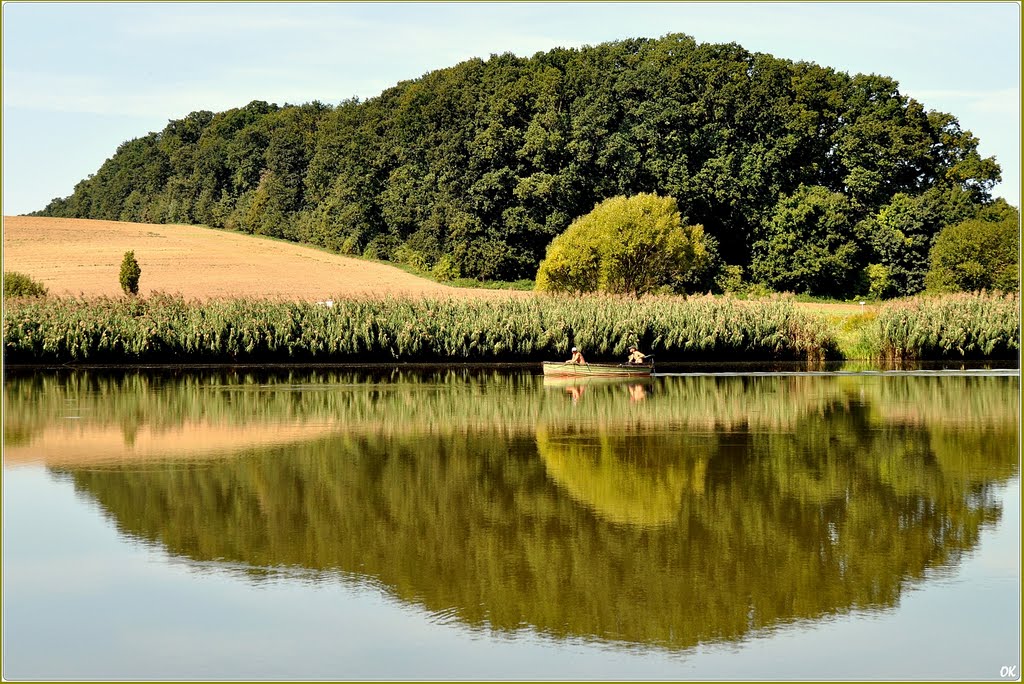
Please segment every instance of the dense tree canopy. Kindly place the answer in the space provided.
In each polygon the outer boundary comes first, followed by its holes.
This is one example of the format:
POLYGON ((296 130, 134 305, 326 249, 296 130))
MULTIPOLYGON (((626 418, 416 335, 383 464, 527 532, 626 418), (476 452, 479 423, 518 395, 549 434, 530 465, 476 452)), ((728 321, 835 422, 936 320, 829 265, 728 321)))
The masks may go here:
POLYGON ((854 209, 848 196, 817 186, 801 186, 794 195, 782 198, 764 227, 762 239, 754 244, 754 256, 751 269, 754 279, 781 291, 809 292, 815 294, 839 295, 852 290, 860 261, 860 248, 852 230, 854 209))
POLYGON ((869 292, 880 297, 915 293, 923 290, 925 277, 929 267, 928 255, 935 237, 943 226, 962 221, 977 213, 980 207, 972 201, 970 192, 933 188, 917 196, 898 193, 889 202, 857 227, 857 231, 869 244, 874 263, 869 264, 866 272, 869 292))
POLYGON ((157 132, 125 143, 95 174, 80 182, 71 196, 50 202, 43 215, 137 221, 198 223, 288 238, 348 253, 407 262, 441 275, 499 279, 533 278, 551 240, 605 198, 646 193, 676 198, 681 212, 717 242, 723 262, 771 286, 849 294, 868 265, 890 276, 890 290, 904 292, 922 288, 927 252, 938 229, 976 215, 1000 175, 995 160, 978 155, 978 140, 950 114, 925 110, 922 104, 900 93, 896 81, 880 75, 849 75, 826 67, 750 52, 735 44, 702 44, 677 33, 658 39, 632 39, 576 49, 558 48, 526 58, 506 54, 468 61, 397 84, 371 100, 281 106, 260 102, 223 112, 196 111, 157 132), (785 244, 788 239, 807 240, 810 253, 840 250, 822 275, 786 273, 803 255, 785 244), (831 223, 823 228, 808 222, 827 206, 831 223))

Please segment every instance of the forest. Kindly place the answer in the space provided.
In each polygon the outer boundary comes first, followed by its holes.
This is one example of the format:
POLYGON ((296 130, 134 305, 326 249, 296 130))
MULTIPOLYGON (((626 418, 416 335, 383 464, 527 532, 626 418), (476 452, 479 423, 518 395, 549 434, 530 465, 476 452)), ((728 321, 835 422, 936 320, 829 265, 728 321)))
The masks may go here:
MULTIPOLYGON (((690 292, 730 291, 755 283, 766 289, 835 297, 910 295, 925 289, 930 251, 943 229, 971 221, 1018 224, 1018 210, 990 196, 1001 171, 994 158, 979 155, 977 138, 951 114, 935 111, 900 92, 897 81, 882 75, 850 75, 827 67, 749 51, 736 44, 703 44, 682 33, 655 39, 629 39, 576 49, 557 48, 528 57, 504 54, 468 61, 400 83, 367 100, 279 105, 258 101, 225 112, 195 111, 148 135, 125 142, 95 173, 77 184, 69 197, 55 199, 34 215, 143 222, 199 224, 296 241, 343 253, 404 264, 442 279, 509 280, 534 279, 550 242, 604 199, 647 193, 674 198, 687 225, 702 225, 710 266, 687 286, 690 292)), ((1016 278, 1016 263, 998 265, 1016 278)))

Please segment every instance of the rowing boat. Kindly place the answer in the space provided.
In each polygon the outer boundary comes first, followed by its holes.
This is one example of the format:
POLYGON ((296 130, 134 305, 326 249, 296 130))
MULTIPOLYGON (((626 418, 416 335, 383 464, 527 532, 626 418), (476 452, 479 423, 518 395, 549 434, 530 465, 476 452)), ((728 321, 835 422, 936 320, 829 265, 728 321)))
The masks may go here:
POLYGON ((545 377, 649 377, 653 369, 653 364, 609 364, 591 363, 577 364, 562 362, 543 362, 543 373, 545 377))

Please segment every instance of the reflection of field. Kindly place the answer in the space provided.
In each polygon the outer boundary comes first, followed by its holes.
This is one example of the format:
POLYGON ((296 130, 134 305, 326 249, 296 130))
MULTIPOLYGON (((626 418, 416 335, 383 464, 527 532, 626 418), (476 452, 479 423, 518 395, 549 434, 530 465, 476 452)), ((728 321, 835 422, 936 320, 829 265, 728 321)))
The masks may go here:
POLYGON ((333 425, 295 422, 287 424, 264 423, 244 426, 217 423, 188 421, 171 427, 143 425, 129 431, 117 426, 72 423, 69 419, 65 425, 53 424, 47 426, 26 443, 5 447, 4 465, 21 465, 40 462, 50 466, 75 467, 140 460, 199 459, 217 456, 234 456, 244 450, 296 443, 323 437, 336 429, 333 425))

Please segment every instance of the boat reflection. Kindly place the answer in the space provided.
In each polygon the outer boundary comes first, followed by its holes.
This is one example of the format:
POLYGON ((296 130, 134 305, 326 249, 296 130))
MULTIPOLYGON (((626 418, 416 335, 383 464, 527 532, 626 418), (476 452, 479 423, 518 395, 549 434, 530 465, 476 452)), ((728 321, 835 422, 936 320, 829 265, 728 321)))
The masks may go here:
MULTIPOLYGON (((633 401, 642 401, 647 398, 647 394, 654 381, 650 376, 640 377, 592 376, 591 377, 569 376, 561 377, 555 376, 544 376, 543 384, 546 389, 561 390, 576 404, 586 393, 588 387, 600 386, 605 387, 622 388, 624 393, 633 401)), ((612 392, 619 391, 613 388, 612 392)))

